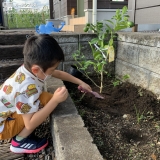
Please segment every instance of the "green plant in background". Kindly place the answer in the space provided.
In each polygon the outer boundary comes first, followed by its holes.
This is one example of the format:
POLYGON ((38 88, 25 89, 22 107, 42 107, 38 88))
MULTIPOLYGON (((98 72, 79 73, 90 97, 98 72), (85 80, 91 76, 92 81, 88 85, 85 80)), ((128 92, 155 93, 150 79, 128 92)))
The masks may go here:
POLYGON ((84 97, 86 94, 85 92, 84 92, 81 97, 77 100, 74 102, 81 102, 84 97))
POLYGON ((7 17, 8 23, 8 27, 9 29, 14 28, 33 28, 37 25, 46 23, 45 22, 45 20, 49 18, 49 8, 46 6, 44 6, 42 10, 38 11, 37 9, 32 10, 28 9, 23 10, 22 8, 20 11, 18 11, 14 8, 11 10, 7 11, 6 15, 7 17))
POLYGON ((123 29, 128 28, 133 26, 134 24, 128 20, 129 17, 127 13, 127 8, 125 5, 122 10, 116 10, 116 14, 110 19, 112 20, 106 20, 102 22, 97 22, 95 25, 90 23, 86 24, 85 28, 84 29, 85 32, 89 31, 93 31, 97 35, 95 39, 94 37, 89 43, 92 50, 93 60, 87 60, 87 59, 84 54, 80 50, 73 54, 73 57, 77 63, 77 68, 98 87, 99 87, 101 94, 103 87, 103 82, 104 74, 105 74, 109 73, 106 70, 105 66, 109 63, 114 61, 115 57, 115 50, 114 39, 117 37, 116 32, 123 29), (89 70, 87 70, 91 67, 93 67, 94 71, 100 76, 100 83, 99 85, 95 83, 89 75, 89 70))
POLYGON ((82 118, 86 113, 85 109, 79 109, 79 114, 82 118))
POLYGON ((134 105, 134 106, 136 113, 137 123, 140 124, 140 121, 144 119, 145 117, 144 115, 145 109, 141 114, 139 110, 138 111, 136 105, 134 105))
POLYGON ((139 91, 138 92, 139 96, 141 96, 142 98, 143 94, 143 89, 141 88, 137 90, 139 91))
POLYGON ((118 79, 115 79, 112 83, 114 87, 115 87, 121 84, 123 80, 124 81, 126 80, 131 77, 127 74, 122 77, 122 81, 118 79))

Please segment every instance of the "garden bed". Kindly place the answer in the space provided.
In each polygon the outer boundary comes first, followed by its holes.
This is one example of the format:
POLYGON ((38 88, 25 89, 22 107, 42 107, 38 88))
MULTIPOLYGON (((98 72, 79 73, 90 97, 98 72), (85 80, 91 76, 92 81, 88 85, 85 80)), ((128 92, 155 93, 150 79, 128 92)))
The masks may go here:
MULTIPOLYGON (((66 82, 64 82, 78 110, 84 121, 85 125, 93 138, 94 142, 97 146, 100 152, 104 159, 111 160, 144 160, 148 159, 152 160, 156 160, 160 159, 160 103, 157 98, 154 94, 142 88, 126 82, 116 86, 113 86, 114 78, 105 77, 105 86, 101 95, 104 96, 104 99, 97 99, 92 95, 88 93, 82 98, 83 93, 78 90, 76 85, 66 82)), ((88 79, 81 78, 86 82, 92 87, 93 91, 99 92, 99 89, 92 84, 88 79)))

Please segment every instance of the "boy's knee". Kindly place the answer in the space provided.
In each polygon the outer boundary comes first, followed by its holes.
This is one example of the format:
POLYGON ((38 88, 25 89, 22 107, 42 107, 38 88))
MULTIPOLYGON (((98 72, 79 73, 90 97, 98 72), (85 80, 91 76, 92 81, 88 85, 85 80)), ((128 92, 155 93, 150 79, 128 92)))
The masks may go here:
POLYGON ((13 137, 23 130, 23 129, 25 126, 24 127, 24 122, 22 116, 18 114, 16 112, 14 113, 9 117, 5 120, 4 127, 3 131, 0 133, 0 139, 2 140, 9 139, 13 137))

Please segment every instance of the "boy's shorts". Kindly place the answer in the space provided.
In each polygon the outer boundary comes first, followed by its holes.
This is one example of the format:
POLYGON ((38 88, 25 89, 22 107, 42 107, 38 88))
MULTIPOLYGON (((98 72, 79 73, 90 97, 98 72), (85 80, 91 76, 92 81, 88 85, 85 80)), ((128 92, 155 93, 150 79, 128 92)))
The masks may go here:
MULTIPOLYGON (((16 112, 14 113, 7 118, 4 123, 4 128, 2 132, 0 134, 0 140, 8 139, 13 137, 22 131, 25 126, 24 123, 23 119, 21 114, 17 114, 16 112)), ((42 93, 39 98, 40 102, 42 106, 45 106, 51 98, 52 98, 53 94, 46 92, 42 92, 42 93)))

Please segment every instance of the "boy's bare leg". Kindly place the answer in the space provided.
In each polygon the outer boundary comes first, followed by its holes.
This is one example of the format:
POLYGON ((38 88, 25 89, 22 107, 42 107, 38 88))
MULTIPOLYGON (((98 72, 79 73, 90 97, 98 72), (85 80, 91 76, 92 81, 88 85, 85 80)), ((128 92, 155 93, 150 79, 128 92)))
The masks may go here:
POLYGON ((33 130, 29 130, 24 127, 24 128, 18 135, 19 137, 23 137, 24 138, 30 135, 34 130, 33 128, 33 130))

